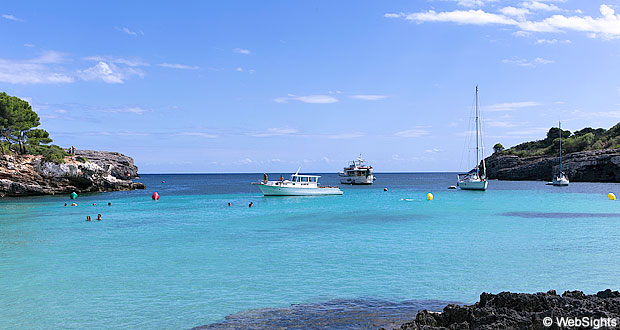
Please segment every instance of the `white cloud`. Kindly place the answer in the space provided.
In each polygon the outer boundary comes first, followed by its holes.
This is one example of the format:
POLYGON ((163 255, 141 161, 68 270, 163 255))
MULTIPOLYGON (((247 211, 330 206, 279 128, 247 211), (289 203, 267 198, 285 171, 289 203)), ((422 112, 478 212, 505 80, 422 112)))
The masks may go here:
POLYGON ((524 101, 520 102, 511 102, 494 104, 484 107, 484 111, 494 112, 503 111, 513 111, 517 109, 523 108, 534 107, 543 105, 542 103, 533 101, 524 101))
POLYGON ((357 138, 365 136, 365 134, 360 132, 354 132, 350 133, 343 133, 335 134, 327 136, 330 139, 350 139, 357 138))
POLYGON ((135 36, 140 35, 144 35, 144 32, 140 30, 136 32, 137 31, 133 31, 126 27, 115 27, 116 30, 123 32, 129 35, 135 36))
POLYGON ((425 136, 429 134, 430 133, 426 130, 422 129, 411 129, 409 130, 401 131, 394 134, 395 136, 409 138, 415 138, 425 136))
POLYGON ((13 15, 7 14, 2 14, 1 17, 5 19, 19 22, 23 22, 23 20, 18 18, 13 15))
POLYGON ((281 97, 274 99, 275 102, 280 103, 287 103, 290 101, 298 101, 306 103, 317 104, 326 104, 339 102, 338 98, 328 95, 318 95, 298 96, 291 94, 285 97, 281 97))
POLYGON ((500 13, 501 13, 507 16, 514 17, 515 17, 521 20, 527 15, 531 13, 530 12, 529 10, 525 8, 517 8, 510 6, 506 7, 504 7, 499 9, 500 13))
POLYGON ((48 51, 38 57, 27 60, 16 60, 0 58, 0 82, 16 84, 51 84, 70 83, 75 81, 74 77, 64 69, 56 66, 56 64, 64 63, 69 60, 64 54, 52 51, 48 51))
POLYGON ((173 135, 180 136, 189 136, 193 137, 210 138, 217 138, 218 136, 219 135, 212 134, 205 132, 180 132, 173 135))
POLYGON ((248 55, 252 54, 252 52, 250 50, 241 48, 236 48, 232 50, 234 51, 233 52, 241 54, 248 55))
MULTIPOLYGON (((586 32, 590 37, 601 37, 608 39, 620 37, 620 15, 616 15, 614 9, 608 5, 602 4, 599 9, 601 16, 596 18, 589 16, 583 16, 578 12, 574 12, 578 15, 568 16, 557 14, 538 20, 525 20, 521 17, 517 20, 507 15, 517 13, 514 9, 510 9, 506 12, 493 13, 480 10, 459 10, 439 12, 432 10, 417 13, 405 14, 397 16, 420 23, 427 22, 448 22, 466 25, 487 25, 491 24, 511 26, 525 32, 541 32, 554 33, 570 31, 586 32)), ((539 1, 522 2, 522 5, 533 9, 545 11, 550 10, 556 10, 557 6, 539 1)), ((385 17, 396 17, 391 15, 385 17)))
POLYGON ((191 70, 197 70, 200 68, 197 66, 193 66, 182 64, 163 63, 161 63, 157 66, 168 68, 180 69, 191 70))
POLYGON ((235 68, 235 71, 239 72, 243 72, 244 71, 243 68, 239 67, 235 68))
POLYGON ((252 136, 259 137, 281 136, 288 135, 293 135, 299 132, 297 131, 299 130, 292 128, 285 127, 283 128, 268 128, 266 131, 252 134, 252 136))
POLYGON ((114 113, 129 113, 141 115, 148 111, 149 110, 144 109, 140 107, 125 107, 121 108, 112 108, 100 110, 103 112, 114 113))
POLYGON ((371 101, 375 101, 384 99, 388 97, 389 96, 383 95, 363 94, 359 94, 357 95, 351 95, 350 97, 355 99, 371 101))
POLYGON ((529 67, 533 68, 539 65, 542 65, 554 63, 554 62, 555 61, 542 58, 536 58, 532 60, 528 60, 519 58, 514 58, 510 59, 505 59, 501 61, 504 63, 512 64, 525 67, 529 67))
POLYGON ((423 152, 427 153, 437 153, 442 151, 442 150, 434 148, 432 149, 428 149, 423 152))
POLYGON ((109 63, 101 61, 94 66, 78 72, 78 75, 84 80, 90 81, 92 80, 97 81, 99 80, 108 83, 118 83, 122 84, 128 78, 135 75, 136 76, 143 77, 144 73, 140 70, 132 68, 121 68, 112 63, 109 63))
POLYGON ((571 40, 565 39, 567 40, 549 39, 537 39, 535 43, 536 44, 558 44, 556 43, 565 44, 571 44, 572 42, 571 40))
POLYGON ((457 2, 458 5, 468 7, 481 7, 489 3, 496 2, 500 0, 448 0, 453 2, 457 2))
POLYGON ((36 47, 34 44, 26 43, 22 46, 31 48, 36 47))
POLYGON ((144 66, 149 66, 149 64, 142 60, 138 58, 128 59, 109 56, 94 55, 96 56, 89 56, 82 59, 89 61, 105 62, 119 64, 123 64, 131 67, 144 66))
POLYGON ((523 7, 532 10, 553 11, 560 11, 561 9, 555 5, 553 4, 548 4, 543 2, 537 1, 529 1, 527 2, 522 2, 521 5, 523 7))
POLYGON ((399 18, 403 16, 406 16, 402 13, 385 13, 384 16, 386 18, 399 18))

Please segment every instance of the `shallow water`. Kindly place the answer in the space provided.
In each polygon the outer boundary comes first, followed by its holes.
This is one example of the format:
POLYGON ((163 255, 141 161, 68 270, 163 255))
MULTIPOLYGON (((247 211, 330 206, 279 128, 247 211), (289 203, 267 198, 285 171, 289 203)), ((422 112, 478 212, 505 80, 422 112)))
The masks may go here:
MULTIPOLYGON (((620 203, 606 199, 609 192, 620 193, 618 184, 571 183, 569 187, 546 186, 543 182, 511 182, 491 181, 487 192, 448 190, 455 180, 455 174, 379 174, 375 185, 368 187, 343 187, 344 196, 304 197, 261 197, 258 188, 248 183, 262 179, 262 174, 230 175, 144 175, 147 191, 80 195, 77 207, 64 207, 67 196, 0 199, 0 328, 56 329, 61 328, 133 328, 184 329, 223 321, 227 315, 254 309, 262 309, 364 299, 397 302, 413 300, 476 301, 480 293, 507 290, 525 292, 578 289, 591 293, 607 288, 618 289, 620 268, 620 203), (101 212, 104 221, 84 222, 86 215, 94 217, 101 212), (149 198, 157 190, 162 198, 156 202, 149 198), (434 201, 425 201, 426 192, 434 193, 434 201)), ((321 179, 324 184, 337 184, 337 176, 330 174, 321 179)))

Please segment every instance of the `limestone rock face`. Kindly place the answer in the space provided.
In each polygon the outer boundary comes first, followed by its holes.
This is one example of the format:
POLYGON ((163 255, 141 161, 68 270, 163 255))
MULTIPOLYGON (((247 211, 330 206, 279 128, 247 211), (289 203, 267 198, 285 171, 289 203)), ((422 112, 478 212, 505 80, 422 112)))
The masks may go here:
POLYGON ((75 155, 64 158, 66 163, 60 164, 44 161, 42 156, 22 155, 0 155, 0 196, 20 196, 78 192, 97 192, 123 190, 144 189, 144 183, 130 181, 137 177, 138 168, 134 164, 132 158, 115 152, 110 152, 82 150, 78 150, 75 155))
MULTIPOLYGON (((620 182, 620 149, 604 149, 571 153, 563 156, 563 170, 568 176, 571 181, 578 182, 620 182)), ((486 159, 487 175, 489 179, 512 180, 540 180, 551 181, 553 175, 558 173, 559 169, 559 158, 546 156, 530 157, 520 157, 513 155, 494 154, 486 159)))

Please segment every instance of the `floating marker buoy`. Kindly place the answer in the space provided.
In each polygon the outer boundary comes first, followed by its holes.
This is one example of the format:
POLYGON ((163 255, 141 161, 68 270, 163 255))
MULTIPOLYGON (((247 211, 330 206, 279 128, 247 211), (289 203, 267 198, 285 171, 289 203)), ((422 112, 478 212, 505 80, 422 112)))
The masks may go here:
POLYGON ((611 193, 609 193, 608 196, 609 200, 616 200, 616 198, 615 194, 611 193))
POLYGON ((157 192, 154 192, 152 196, 153 201, 154 200, 158 200, 160 196, 159 195, 157 192))
POLYGON ((164 180, 161 182, 164 184, 167 182, 164 180))
POLYGON ((73 192, 70 194, 70 198, 72 199, 76 199, 78 196, 79 195, 75 192, 73 192))
POLYGON ((428 193, 426 196, 426 199, 429 201, 433 200, 433 198, 434 198, 432 193, 428 193))
POLYGON ((388 188, 384 188, 384 191, 388 191, 388 188))

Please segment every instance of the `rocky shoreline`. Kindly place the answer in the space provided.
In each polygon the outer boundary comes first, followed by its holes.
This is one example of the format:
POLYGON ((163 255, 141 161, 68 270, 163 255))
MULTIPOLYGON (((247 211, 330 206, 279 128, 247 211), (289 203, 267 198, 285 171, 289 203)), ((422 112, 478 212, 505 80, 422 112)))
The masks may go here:
POLYGON ((473 305, 463 306, 452 304, 445 307, 442 312, 419 311, 415 320, 403 324, 397 329, 406 330, 421 330, 474 329, 478 330, 497 329, 538 329, 583 328, 616 329, 620 323, 620 292, 608 289, 593 295, 587 295, 580 291, 566 291, 560 296, 553 290, 543 293, 529 294, 504 292, 497 294, 482 293, 479 301, 473 305), (572 327, 569 323, 559 324, 563 318, 567 322, 574 322, 572 327))
MULTIPOLYGON (((490 179, 509 180, 536 180, 551 181, 553 175, 558 173, 559 169, 559 157, 542 156, 526 157, 521 157, 500 152, 492 155, 485 159, 487 171, 487 177, 490 179)), ((601 150, 595 150, 571 153, 563 156, 563 170, 568 176, 572 182, 620 182, 620 149, 603 149, 601 150)))
POLYGON ((84 150, 76 150, 75 155, 65 157, 65 163, 57 164, 53 162, 44 161, 43 156, 23 155, 0 155, 0 197, 15 196, 50 195, 61 193, 82 192, 97 192, 142 189, 146 188, 143 183, 130 181, 138 177, 138 169, 135 165, 132 158, 116 152, 84 150))

